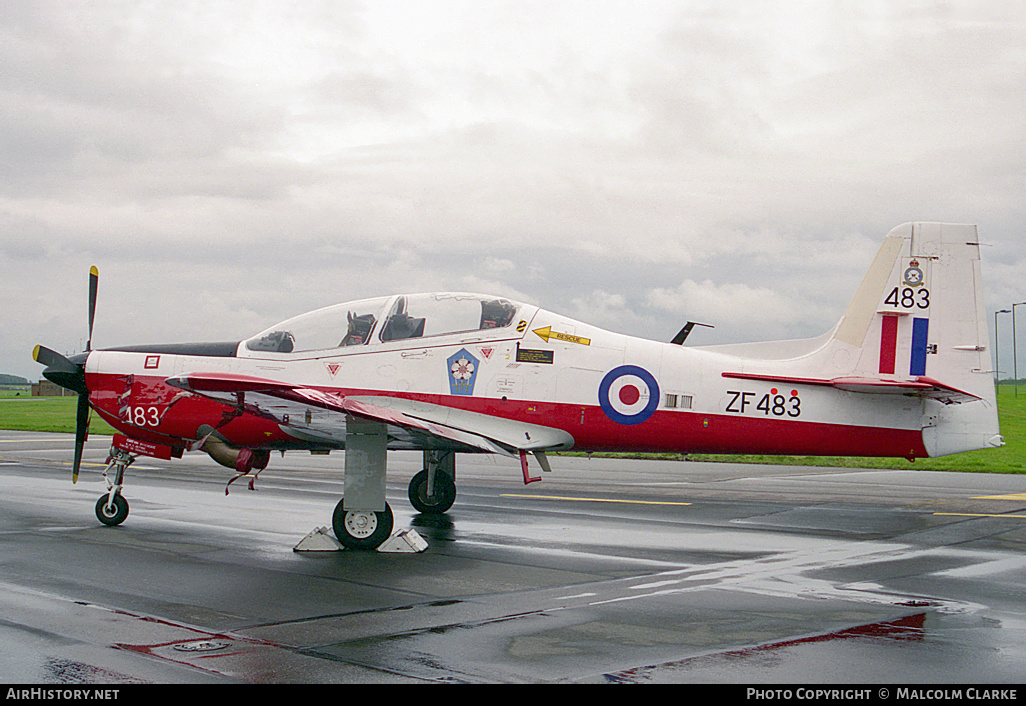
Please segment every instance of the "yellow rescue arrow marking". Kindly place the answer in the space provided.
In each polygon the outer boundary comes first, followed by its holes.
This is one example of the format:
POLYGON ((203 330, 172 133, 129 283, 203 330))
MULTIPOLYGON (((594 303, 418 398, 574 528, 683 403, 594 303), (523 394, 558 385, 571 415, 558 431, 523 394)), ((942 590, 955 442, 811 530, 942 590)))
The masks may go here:
POLYGON ((534 333, 547 342, 551 339, 588 346, 591 342, 591 339, 563 333, 552 331, 550 326, 533 330, 534 333))

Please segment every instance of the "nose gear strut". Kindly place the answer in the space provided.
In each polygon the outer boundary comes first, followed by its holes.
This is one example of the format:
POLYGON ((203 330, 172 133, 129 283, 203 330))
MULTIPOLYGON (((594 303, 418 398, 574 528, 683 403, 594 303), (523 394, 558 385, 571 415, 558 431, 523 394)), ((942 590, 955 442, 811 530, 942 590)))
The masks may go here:
POLYGON ((129 507, 127 501, 121 494, 125 470, 134 462, 136 455, 113 446, 107 460, 108 464, 103 474, 108 490, 106 494, 100 496, 96 505, 96 515, 100 522, 109 526, 115 526, 120 524, 128 517, 129 507), (108 473, 113 468, 115 472, 113 481, 109 478, 108 473))

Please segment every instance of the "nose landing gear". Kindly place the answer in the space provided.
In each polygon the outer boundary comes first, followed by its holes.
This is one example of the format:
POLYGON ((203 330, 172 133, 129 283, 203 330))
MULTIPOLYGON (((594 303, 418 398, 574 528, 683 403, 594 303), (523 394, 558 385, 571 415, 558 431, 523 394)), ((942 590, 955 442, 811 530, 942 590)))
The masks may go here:
POLYGON ((109 491, 98 499, 95 509, 96 515, 100 522, 108 526, 120 525, 128 517, 129 507, 127 500, 121 495, 125 470, 135 459, 135 455, 112 446, 108 461, 108 465, 103 474, 109 491), (111 468, 115 468, 115 476, 113 482, 108 475, 111 468))

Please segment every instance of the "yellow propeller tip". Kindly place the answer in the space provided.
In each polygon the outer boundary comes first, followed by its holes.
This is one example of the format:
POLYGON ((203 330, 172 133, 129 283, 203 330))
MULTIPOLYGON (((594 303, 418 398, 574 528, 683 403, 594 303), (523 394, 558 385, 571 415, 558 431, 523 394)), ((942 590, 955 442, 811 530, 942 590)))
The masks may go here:
POLYGON ((90 267, 90 274, 93 276, 98 276, 98 268, 94 265, 90 267))
POLYGON ((38 344, 34 347, 32 356, 34 361, 38 362, 40 347, 38 344))

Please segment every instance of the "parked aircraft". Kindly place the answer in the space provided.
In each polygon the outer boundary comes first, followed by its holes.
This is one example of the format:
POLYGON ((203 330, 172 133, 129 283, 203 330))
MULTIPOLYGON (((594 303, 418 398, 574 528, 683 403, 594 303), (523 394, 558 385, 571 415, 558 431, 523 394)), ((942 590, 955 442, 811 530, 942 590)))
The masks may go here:
POLYGON ((409 500, 420 513, 445 513, 456 499, 456 453, 495 453, 519 459, 525 484, 539 480, 531 466, 550 471, 548 453, 561 450, 825 455, 924 458, 1001 445, 989 357, 976 226, 918 223, 896 227, 888 235, 838 325, 817 339, 684 347, 685 329, 670 344, 613 333, 525 303, 470 293, 399 294, 337 304, 292 318, 243 341, 91 348, 98 273, 91 269, 87 351, 69 358, 38 345, 34 353, 47 378, 79 393, 73 479, 77 478, 91 408, 116 429, 108 471, 115 470, 95 508, 100 522, 117 526, 129 513, 123 492, 125 470, 138 454, 168 459, 199 449, 244 477, 267 467, 272 452, 345 450, 343 496, 333 514, 333 532, 346 547, 373 549, 390 536, 394 516, 384 497, 388 449, 423 450, 424 469, 409 483, 409 500))

